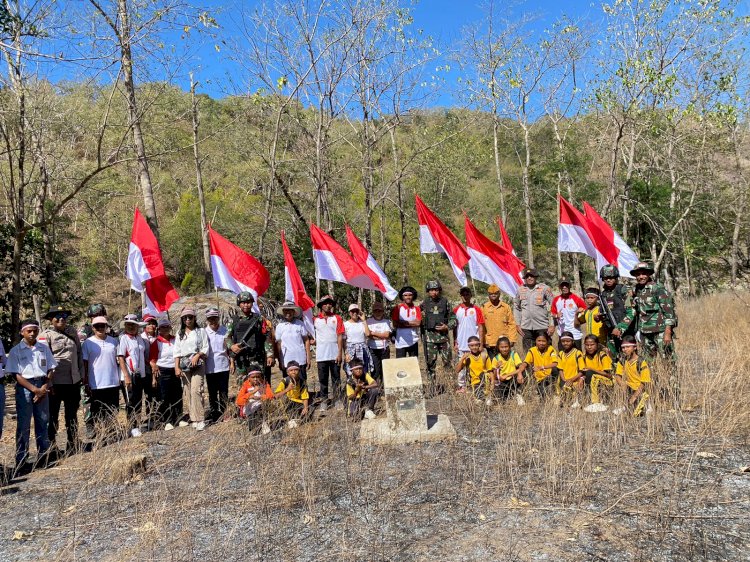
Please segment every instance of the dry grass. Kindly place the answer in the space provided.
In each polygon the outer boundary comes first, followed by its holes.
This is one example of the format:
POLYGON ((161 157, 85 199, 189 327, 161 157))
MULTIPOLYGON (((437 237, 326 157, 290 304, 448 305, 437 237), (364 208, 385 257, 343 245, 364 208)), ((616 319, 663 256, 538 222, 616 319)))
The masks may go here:
POLYGON ((673 412, 660 405, 649 418, 588 414, 531 401, 522 409, 511 403, 489 409, 463 396, 444 394, 430 401, 428 411, 448 413, 460 436, 455 443, 385 447, 363 446, 357 442, 358 427, 337 412, 318 422, 265 436, 252 436, 236 423, 221 423, 200 434, 187 429, 152 433, 88 454, 80 455, 5 489, 0 504, 0 559, 105 560, 671 560, 729 560, 746 558, 750 535, 746 522, 750 498, 750 475, 738 471, 748 463, 750 420, 749 358, 744 348, 750 332, 746 305, 731 295, 720 295, 682 304, 678 348, 685 411, 673 412), (147 472, 122 485, 106 477, 123 455, 147 454, 147 472), (34 533, 24 540, 11 541, 16 530, 34 533))

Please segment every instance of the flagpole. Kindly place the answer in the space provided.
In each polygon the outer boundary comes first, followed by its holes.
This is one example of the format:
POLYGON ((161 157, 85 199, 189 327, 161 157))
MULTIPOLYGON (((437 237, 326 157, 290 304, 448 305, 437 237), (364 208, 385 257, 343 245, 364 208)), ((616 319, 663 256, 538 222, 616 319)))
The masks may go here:
POLYGON ((128 295, 128 299, 127 314, 130 314, 131 312, 131 305, 132 291, 132 287, 129 287, 128 295))

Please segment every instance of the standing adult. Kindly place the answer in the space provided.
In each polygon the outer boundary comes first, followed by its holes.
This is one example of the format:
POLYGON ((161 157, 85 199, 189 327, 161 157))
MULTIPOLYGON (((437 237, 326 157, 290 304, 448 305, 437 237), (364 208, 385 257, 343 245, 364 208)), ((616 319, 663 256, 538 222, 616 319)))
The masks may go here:
POLYGON ((553 296, 550 287, 542 283, 537 283, 538 275, 536 269, 528 268, 523 271, 524 285, 520 287, 514 301, 513 311, 517 326, 517 331, 522 337, 522 342, 525 352, 535 345, 536 338, 542 333, 551 336, 554 332, 554 325, 550 313, 550 309, 553 296))
POLYGON ((152 343, 156 340, 158 332, 158 320, 150 314, 147 314, 142 317, 145 324, 143 331, 140 336, 146 344, 146 379, 144 387, 145 401, 145 408, 147 424, 147 429, 152 430, 158 417, 158 410, 161 397, 158 380, 158 370, 152 370, 150 352, 152 343))
POLYGON ((627 333, 631 335, 635 334, 634 330, 628 329, 633 324, 634 314, 632 289, 623 284, 619 283, 620 274, 618 269, 615 265, 607 264, 600 269, 599 275, 602 282, 601 299, 606 305, 609 313, 605 310, 600 310, 599 315, 594 317, 595 321, 602 322, 606 334, 608 351, 613 359, 617 358, 620 351, 621 337, 627 333))
POLYGON ((60 406, 64 406, 64 415, 66 430, 66 454, 73 454, 79 446, 78 427, 78 411, 80 407, 83 366, 80 340, 75 329, 66 323, 72 312, 60 305, 53 305, 44 317, 52 324, 38 336, 39 341, 47 344, 50 348, 57 364, 55 371, 54 384, 49 393, 49 417, 48 434, 51 448, 55 447, 56 437, 59 425, 60 406))
MULTIPOLYGON (((80 331, 83 333, 83 341, 88 338, 94 336, 94 331, 92 325, 93 318, 103 317, 107 318, 107 311, 105 306, 100 303, 93 303, 88 307, 86 312, 87 322, 82 326, 80 331)), ((89 439, 93 439, 95 435, 94 423, 90 405, 91 397, 82 384, 81 389, 81 404, 83 408, 86 437, 89 439)), ((108 335, 116 337, 113 329, 109 328, 108 335)))
POLYGON ((123 324, 124 331, 119 338, 117 355, 123 380, 127 374, 131 381, 130 391, 126 393, 126 414, 129 431, 132 437, 140 437, 142 433, 140 428, 141 414, 145 387, 150 386, 151 381, 147 379, 146 370, 148 347, 146 342, 138 333, 141 324, 135 314, 129 314, 124 317, 123 324))
POLYGON ((437 362, 439 357, 444 369, 452 369, 452 353, 450 341, 450 333, 456 328, 456 318, 451 307, 446 298, 442 296, 442 287, 439 281, 431 280, 425 286, 428 297, 420 305, 422 320, 422 331, 424 339, 425 349, 424 353, 429 381, 434 384, 437 362))
POLYGON ((420 307, 415 306, 414 302, 418 295, 417 290, 408 285, 401 288, 399 292, 399 297, 402 302, 393 309, 391 315, 391 319, 395 332, 396 358, 411 357, 418 357, 418 349, 419 335, 422 319, 420 307))
POLYGON ((206 360, 206 382, 209 399, 209 418, 213 423, 224 417, 229 401, 229 380, 230 360, 224 342, 228 331, 225 326, 220 325, 220 312, 217 308, 211 307, 205 312, 207 325, 204 329, 208 344, 208 352, 206 360))
POLYGON ((371 362, 367 345, 367 339, 369 336, 369 328, 361 315, 359 307, 356 303, 351 303, 348 309, 349 319, 344 323, 345 335, 345 357, 344 368, 347 378, 351 372, 349 363, 355 358, 363 363, 365 373, 369 373, 371 368, 371 362))
POLYGON ((343 357, 343 337, 345 332, 342 318, 333 312, 336 301, 332 295, 326 295, 317 302, 320 312, 314 319, 314 323, 316 347, 316 359, 319 385, 320 412, 326 412, 329 396, 329 383, 333 387, 332 395, 336 408, 343 407, 340 370, 343 357))
POLYGON ((389 318, 385 314, 385 309, 384 304, 380 301, 375 301, 372 305, 372 316, 366 319, 369 331, 368 344, 369 352, 372 359, 372 371, 374 379, 382 383, 383 376, 383 371, 382 360, 390 358, 390 342, 392 330, 392 324, 389 318))
POLYGON ((203 393, 205 382, 205 362, 209 349, 208 339, 204 331, 197 324, 195 310, 186 306, 181 313, 181 325, 177 335, 173 352, 175 363, 175 373, 189 389, 189 416, 192 427, 202 432, 205 428, 205 405, 203 393))
POLYGON ((161 396, 160 409, 160 417, 166 431, 171 431, 180 422, 183 411, 182 388, 180 379, 176 375, 174 356, 175 337, 171 333, 172 327, 170 322, 166 317, 158 320, 158 335, 151 345, 149 354, 152 370, 157 376, 161 396))
POLYGON ((485 323, 485 348, 491 358, 495 358, 498 353, 497 344, 499 338, 504 337, 508 338, 512 347, 516 343, 518 334, 515 319, 511 307, 501 299, 500 290, 497 285, 491 284, 488 288, 488 301, 483 304, 481 308, 485 323))
POLYGON ((20 328, 22 339, 9 353, 7 363, 7 373, 15 376, 16 382, 15 396, 17 415, 16 444, 16 474, 28 473, 32 466, 27 462, 29 449, 31 421, 33 416, 37 451, 37 462, 44 463, 50 446, 48 433, 49 411, 48 393, 53 383, 53 375, 56 364, 53 354, 47 345, 37 341, 40 326, 36 320, 23 320, 20 328))
MULTIPOLYGON (((457 356, 462 357, 472 353, 469 343, 470 338, 478 340, 480 352, 483 351, 485 336, 485 323, 481 308, 475 305, 472 301, 473 294, 469 287, 463 287, 459 290, 462 301, 453 311, 456 318, 456 326, 454 330, 454 347, 457 352, 457 356)), ((458 389, 460 392, 465 390, 466 384, 466 369, 462 369, 459 373, 458 380, 458 389)), ((487 358, 486 352, 482 355, 487 358)))
POLYGON ((310 338, 306 328, 301 318, 302 314, 301 308, 289 301, 283 303, 277 310, 277 315, 281 318, 275 330, 275 336, 279 366, 285 377, 287 365, 292 361, 296 361, 299 366, 299 376, 303 385, 307 385, 307 372, 310 361, 310 338))
POLYGON ((551 314, 558 332, 558 336, 562 336, 563 332, 570 332, 573 338, 573 344, 576 349, 582 350, 582 339, 583 335, 580 329, 575 326, 577 315, 585 310, 586 305, 582 298, 571 291, 571 283, 567 278, 561 278, 558 284, 560 294, 554 297, 551 304, 551 314))
POLYGON ((227 334, 225 344, 233 363, 234 371, 242 383, 248 372, 248 366, 252 363, 258 363, 264 367, 264 380, 270 384, 271 368, 274 363, 274 349, 275 345, 273 327, 271 323, 260 314, 253 311, 255 298, 250 291, 242 291, 237 296, 237 303, 240 310, 240 314, 233 316, 227 328, 227 334))
MULTIPOLYGON (((106 317, 95 317, 91 323, 94 335, 86 339, 82 345, 82 353, 84 364, 84 388, 91 398, 91 415, 97 431, 105 444, 114 439, 117 432, 115 427, 116 421, 116 415, 119 408, 120 378, 120 370, 117 359, 118 341, 108 334, 110 327, 106 317)), ((127 372, 123 374, 125 391, 129 391, 131 387, 131 376, 127 372)))

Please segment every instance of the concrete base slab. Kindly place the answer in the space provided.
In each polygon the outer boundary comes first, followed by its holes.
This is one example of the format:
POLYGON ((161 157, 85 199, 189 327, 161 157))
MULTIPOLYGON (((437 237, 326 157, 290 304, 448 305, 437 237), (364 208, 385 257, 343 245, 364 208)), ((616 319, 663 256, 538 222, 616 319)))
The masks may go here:
POLYGON ((401 430, 391 431, 388 418, 364 419, 361 423, 359 438, 361 442, 372 444, 395 445, 414 442, 456 441, 456 432, 446 414, 427 415, 427 430, 401 430))

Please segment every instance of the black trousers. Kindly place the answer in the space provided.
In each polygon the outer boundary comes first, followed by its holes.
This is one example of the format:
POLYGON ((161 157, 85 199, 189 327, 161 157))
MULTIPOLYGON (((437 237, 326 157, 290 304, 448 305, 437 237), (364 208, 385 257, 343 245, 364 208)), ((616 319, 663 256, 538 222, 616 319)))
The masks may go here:
POLYGON ((213 422, 219 420, 225 412, 229 401, 228 395, 229 389, 229 371, 220 371, 222 372, 208 373, 206 376, 206 383, 208 391, 209 401, 210 418, 213 422))
POLYGON ((105 427, 104 432, 105 434, 114 432, 114 425, 119 407, 119 400, 120 386, 101 389, 91 389, 91 412, 93 423, 113 427, 105 427))
POLYGON ((150 424, 158 418, 161 398, 161 393, 158 380, 154 386, 151 372, 147 370, 147 374, 143 384, 143 389, 145 396, 145 410, 146 421, 150 424))
POLYGON ((159 384, 161 393, 162 401, 160 405, 160 418, 163 423, 168 423, 175 425, 179 422, 183 414, 182 383, 175 373, 175 369, 171 368, 163 368, 159 367, 159 384))
POLYGON ((370 410, 374 410, 378 398, 380 394, 380 388, 372 388, 369 389, 357 399, 349 399, 347 411, 349 416, 361 419, 364 413, 365 409, 370 410))
POLYGON ((529 349, 535 345, 535 341, 538 336, 542 334, 547 334, 547 328, 543 329, 535 329, 533 330, 523 329, 523 335, 522 342, 525 354, 529 349))
POLYGON ((332 388, 332 399, 336 400, 340 399, 342 394, 341 381, 340 365, 331 359, 330 361, 321 361, 317 363, 318 379, 320 385, 319 396, 324 402, 328 399, 329 389, 329 381, 332 388))
POLYGON ((418 343, 416 343, 411 346, 403 348, 396 348, 396 358, 413 357, 418 357, 418 343))
MULTIPOLYGON (((128 400, 126 403, 126 413, 128 421, 128 427, 131 429, 140 426, 141 414, 143 406, 144 391, 148 380, 136 374, 131 376, 132 385, 130 391, 127 395, 128 400)), ((148 382, 150 385, 150 380, 148 382)))
POLYGON ((372 366, 372 375, 374 379, 382 383, 383 377, 383 368, 382 363, 384 359, 390 359, 390 349, 387 347, 383 349, 376 349, 370 348, 369 350, 373 365, 372 366))
POLYGON ((80 404, 80 397, 81 383, 74 384, 55 384, 53 387, 53 393, 49 394, 49 416, 48 435, 50 443, 54 443, 59 426, 59 417, 61 405, 64 405, 64 412, 67 440, 67 446, 71 447, 75 446, 78 440, 78 424, 77 415, 80 404))

